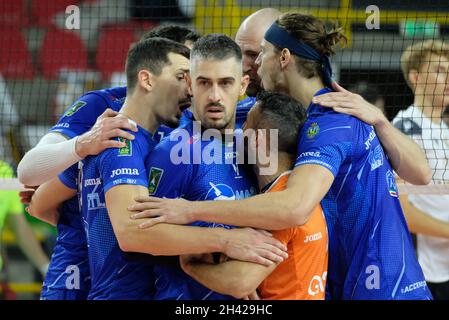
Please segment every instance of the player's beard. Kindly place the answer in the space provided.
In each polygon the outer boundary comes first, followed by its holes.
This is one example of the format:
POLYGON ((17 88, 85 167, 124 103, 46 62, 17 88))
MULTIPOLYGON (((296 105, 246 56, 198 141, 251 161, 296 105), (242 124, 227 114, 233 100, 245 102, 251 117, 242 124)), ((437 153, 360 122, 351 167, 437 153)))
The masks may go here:
POLYGON ((249 76, 250 76, 250 81, 246 90, 246 95, 252 97, 256 97, 258 93, 260 93, 263 89, 261 84, 261 80, 257 75, 253 76, 249 75, 249 73, 244 73, 249 76))
POLYGON ((231 119, 227 119, 226 113, 225 116, 221 119, 217 120, 213 119, 205 118, 203 122, 202 121, 202 126, 207 129, 214 129, 221 130, 226 128, 227 127, 228 127, 232 120, 232 117, 231 119))
POLYGON ((263 90, 261 85, 260 82, 261 81, 252 80, 249 84, 246 90, 246 95, 252 97, 256 97, 258 93, 259 93, 263 90))

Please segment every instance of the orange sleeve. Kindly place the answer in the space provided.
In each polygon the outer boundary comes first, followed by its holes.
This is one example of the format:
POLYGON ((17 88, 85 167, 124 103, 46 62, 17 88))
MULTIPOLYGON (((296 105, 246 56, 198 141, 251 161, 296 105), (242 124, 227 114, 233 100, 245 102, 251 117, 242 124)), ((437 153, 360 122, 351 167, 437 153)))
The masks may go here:
POLYGON ((273 231, 272 232, 273 237, 281 242, 285 245, 286 245, 292 240, 295 235, 296 231, 296 228, 290 228, 286 229, 273 231))

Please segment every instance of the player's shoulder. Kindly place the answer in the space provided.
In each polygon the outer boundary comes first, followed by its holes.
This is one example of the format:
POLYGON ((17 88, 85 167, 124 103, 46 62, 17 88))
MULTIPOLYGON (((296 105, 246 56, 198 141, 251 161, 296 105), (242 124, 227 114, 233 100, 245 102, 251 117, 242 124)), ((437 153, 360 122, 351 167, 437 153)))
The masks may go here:
POLYGON ((114 87, 110 88, 107 88, 96 90, 89 91, 85 93, 82 97, 90 95, 96 95, 105 99, 113 101, 121 99, 125 97, 126 97, 126 87, 114 87))
POLYGON ((363 125, 359 120, 349 115, 338 113, 326 107, 318 106, 314 108, 310 108, 307 120, 304 125, 302 131, 302 140, 312 142, 316 140, 322 140, 326 137, 330 141, 332 141, 332 137, 341 136, 345 136, 346 138, 350 138, 355 130, 358 130, 358 126, 363 125))

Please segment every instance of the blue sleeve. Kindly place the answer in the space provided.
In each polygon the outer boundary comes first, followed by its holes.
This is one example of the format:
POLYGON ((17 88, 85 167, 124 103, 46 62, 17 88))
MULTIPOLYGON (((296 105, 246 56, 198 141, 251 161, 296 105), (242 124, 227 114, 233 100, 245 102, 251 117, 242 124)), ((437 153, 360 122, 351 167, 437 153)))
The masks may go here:
POLYGON ((136 185, 148 187, 148 178, 147 171, 145 167, 145 159, 147 155, 143 153, 137 139, 130 141, 128 140, 126 147, 118 149, 114 148, 108 149, 102 152, 97 159, 97 164, 104 187, 104 191, 105 193, 114 186, 121 185, 136 185))
POLYGON ((76 163, 58 175, 59 180, 68 188, 77 190, 78 188, 78 163, 76 163))
POLYGON ((296 160, 295 167, 307 164, 314 164, 322 166, 329 170, 336 177, 341 166, 347 158, 351 156, 353 147, 353 141, 354 123, 349 116, 330 113, 306 122, 299 137, 298 150, 298 156, 296 160))
POLYGON ((83 96, 74 103, 62 116, 57 123, 50 130, 50 132, 57 132, 62 134, 69 138, 73 138, 82 134, 89 130, 95 123, 98 117, 109 107, 106 99, 99 94, 92 92, 83 96))

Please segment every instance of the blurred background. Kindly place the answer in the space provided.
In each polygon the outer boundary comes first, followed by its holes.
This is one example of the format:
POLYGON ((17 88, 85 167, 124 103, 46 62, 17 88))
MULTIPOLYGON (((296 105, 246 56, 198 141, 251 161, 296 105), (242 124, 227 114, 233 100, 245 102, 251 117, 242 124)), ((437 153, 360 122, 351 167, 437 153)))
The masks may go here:
MULTIPOLYGON (((363 0, 215 0, 0 0, 0 160, 10 164, 14 170, 19 160, 27 150, 34 146, 61 114, 85 91, 126 84, 124 80, 124 63, 129 46, 138 39, 142 33, 158 25, 177 24, 190 27, 201 34, 212 33, 224 33, 233 37, 243 19, 260 8, 273 7, 285 12, 295 10, 308 12, 328 21, 338 21, 344 28, 349 40, 346 48, 339 51, 333 60, 334 78, 344 86, 360 94, 383 109, 390 120, 413 102, 413 97, 403 78, 400 68, 400 57, 403 50, 414 41, 429 38, 449 39, 449 0, 393 0, 385 1, 363 0), (379 8, 380 28, 368 29, 366 24, 379 8)), ((8 278, 13 297, 28 299, 38 298, 42 277, 20 250, 20 244, 11 227, 6 224, 1 233, 1 239, 5 273, 4 277, 8 278)), ((40 244, 50 257, 55 234, 54 229, 27 216, 40 244)))

